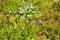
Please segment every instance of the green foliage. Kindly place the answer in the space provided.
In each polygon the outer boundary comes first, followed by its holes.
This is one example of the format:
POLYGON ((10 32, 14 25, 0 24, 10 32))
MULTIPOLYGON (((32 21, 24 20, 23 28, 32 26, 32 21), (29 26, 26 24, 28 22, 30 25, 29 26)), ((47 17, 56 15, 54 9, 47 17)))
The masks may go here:
POLYGON ((60 40, 60 0, 24 0, 26 1, 22 0, 24 1, 20 0, 12 0, 4 1, 6 0, 2 1, 1 0, 0 7, 0 40, 40 40, 40 36, 42 37, 42 40, 60 40), (42 34, 40 35, 40 31, 42 34))

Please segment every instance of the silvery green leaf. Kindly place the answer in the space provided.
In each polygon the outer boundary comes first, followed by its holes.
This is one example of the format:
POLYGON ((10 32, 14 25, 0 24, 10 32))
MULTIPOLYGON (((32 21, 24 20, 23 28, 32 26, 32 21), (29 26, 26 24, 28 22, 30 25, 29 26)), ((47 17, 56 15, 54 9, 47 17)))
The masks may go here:
POLYGON ((11 13, 11 11, 8 12, 11 13))
POLYGON ((57 1, 59 0, 54 0, 55 3, 59 2, 57 1))
POLYGON ((25 13, 23 11, 19 11, 20 15, 21 14, 25 13))
POLYGON ((35 13, 35 11, 32 11, 32 13, 35 13))
POLYGON ((23 10, 23 9, 19 7, 18 10, 23 10))

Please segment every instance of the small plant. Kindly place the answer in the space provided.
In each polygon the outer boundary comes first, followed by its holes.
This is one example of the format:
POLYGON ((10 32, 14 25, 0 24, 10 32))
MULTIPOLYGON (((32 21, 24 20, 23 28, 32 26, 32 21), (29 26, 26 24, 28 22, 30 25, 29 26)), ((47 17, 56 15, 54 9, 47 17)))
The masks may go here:
POLYGON ((38 8, 37 11, 30 2, 28 5, 27 3, 27 5, 24 9, 20 7, 18 9, 18 14, 28 16, 26 17, 34 15, 36 11, 38 14, 39 12, 38 8))

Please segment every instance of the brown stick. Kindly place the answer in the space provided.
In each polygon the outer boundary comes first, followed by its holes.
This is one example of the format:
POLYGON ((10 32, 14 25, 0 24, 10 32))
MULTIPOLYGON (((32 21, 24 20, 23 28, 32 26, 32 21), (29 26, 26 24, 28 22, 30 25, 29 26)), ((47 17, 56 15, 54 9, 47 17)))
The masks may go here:
POLYGON ((42 32, 40 32, 40 40, 42 40, 42 32))

